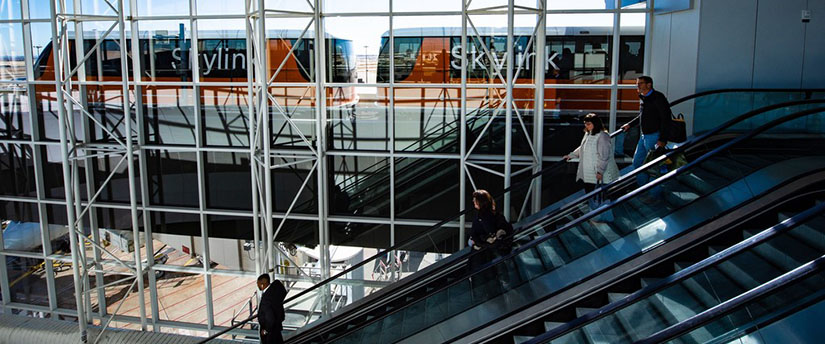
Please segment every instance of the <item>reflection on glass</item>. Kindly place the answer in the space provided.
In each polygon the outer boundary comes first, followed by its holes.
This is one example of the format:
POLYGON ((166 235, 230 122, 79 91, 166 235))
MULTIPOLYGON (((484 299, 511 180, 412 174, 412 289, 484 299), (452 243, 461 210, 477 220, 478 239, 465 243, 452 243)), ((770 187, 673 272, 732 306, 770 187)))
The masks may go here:
POLYGON ((248 101, 248 89, 244 87, 233 87, 205 86, 200 88, 201 116, 202 116, 205 144, 209 146, 249 147, 248 101))
POLYGON ((162 145, 194 145, 196 141, 194 108, 192 103, 193 93, 192 89, 187 87, 153 86, 148 86, 143 89, 143 101, 145 105, 144 133, 147 143, 162 145))
POLYGON ((369 216, 389 216, 389 160, 385 158, 361 156, 357 157, 351 156, 334 156, 332 169, 334 181, 334 185, 330 185, 330 192, 333 196, 327 196, 330 201, 330 211, 335 214, 348 215, 358 214, 369 216))
MULTIPOLYGON (((4 250, 12 251, 43 252, 42 246, 41 227, 39 220, 37 206, 33 203, 12 202, 2 201, 0 204, 0 220, 2 223, 4 250)), ((54 237, 56 238, 61 234, 66 234, 66 229, 59 226, 54 226, 54 237)))
POLYGON ((327 88, 328 95, 333 94, 332 101, 334 105, 327 107, 328 124, 331 135, 329 144, 331 149, 354 150, 389 150, 389 131, 388 121, 389 117, 387 89, 343 87, 345 88, 327 88), (354 104, 347 103, 348 99, 355 98, 352 93, 357 91, 358 102, 354 104), (373 93, 377 91, 382 92, 379 94, 373 93))
POLYGON ((396 88, 394 101, 395 135, 395 149, 405 151, 421 151, 451 153, 457 152, 459 148, 457 142, 459 134, 460 100, 460 89, 436 88, 396 88))
MULTIPOLYGON (((316 124, 316 116, 315 112, 316 100, 315 87, 300 87, 274 86, 269 88, 271 96, 270 103, 270 143, 271 147, 288 148, 315 146, 316 124)), ((340 88, 330 88, 327 93, 328 109, 334 109, 338 107, 329 104, 338 104, 334 97, 338 97, 343 101, 347 101, 347 97, 343 92, 332 93, 340 88)))
POLYGON ((398 158, 395 163, 395 210, 397 218, 407 218, 440 220, 459 212, 459 182, 461 175, 458 160, 454 159, 398 158))
MULTIPOLYGON (((23 51, 22 30, 22 25, 17 23, 0 23, 0 80, 21 80, 25 79, 25 59, 23 51)), ((0 15, 7 15, 8 12, 2 11, 0 15)), ((1 5, 0 7, 9 7, 1 5)))
POLYGON ((8 275, 9 287, 9 292, 11 296, 11 301, 21 303, 49 307, 49 302, 48 289, 46 279, 46 273, 43 267, 45 261, 41 259, 9 256, 4 258, 8 275))
POLYGON ((249 153, 244 153, 204 152, 206 159, 205 171, 207 207, 212 208, 247 210, 252 210, 251 195, 252 190, 249 153))
POLYGON ((0 194, 23 197, 36 197, 36 184, 34 170, 34 156, 32 147, 28 145, 8 144, 0 144, 0 177, 4 182, 0 183, 0 194))
POLYGON ((198 199, 198 193, 196 153, 183 152, 157 151, 151 150, 146 154, 147 164, 147 177, 149 182, 150 203, 159 205, 180 206, 197 208, 199 204, 198 199))
MULTIPOLYGON (((388 17, 330 17, 325 20, 326 35, 342 40, 340 46, 335 47, 332 51, 340 56, 336 58, 336 65, 331 69, 345 71, 341 64, 346 64, 352 74, 348 80, 344 79, 345 74, 337 77, 338 82, 349 82, 370 83, 376 82, 378 58, 381 47, 381 36, 389 30, 388 17)), ((346 2, 348 6, 356 3, 346 2)), ((333 72, 337 75, 342 72, 333 72)), ((327 49, 329 55, 331 50, 327 49)))

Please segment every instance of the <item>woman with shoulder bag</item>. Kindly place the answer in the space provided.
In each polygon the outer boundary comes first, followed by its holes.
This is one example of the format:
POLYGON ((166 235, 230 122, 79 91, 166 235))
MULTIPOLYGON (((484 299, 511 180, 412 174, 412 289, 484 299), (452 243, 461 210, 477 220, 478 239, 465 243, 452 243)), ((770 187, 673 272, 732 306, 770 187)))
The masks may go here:
MULTIPOLYGON (((602 184, 608 184, 618 178, 619 170, 615 161, 612 141, 600 118, 594 113, 589 113, 583 119, 585 127, 584 136, 579 147, 569 154, 564 156, 565 160, 580 158, 575 179, 584 181, 584 191, 589 193, 602 184)), ((590 221, 613 221, 612 213, 608 211, 601 214, 598 219, 594 218, 590 221)), ((591 209, 594 209, 607 200, 600 196, 599 199, 591 199, 590 204, 591 209)))

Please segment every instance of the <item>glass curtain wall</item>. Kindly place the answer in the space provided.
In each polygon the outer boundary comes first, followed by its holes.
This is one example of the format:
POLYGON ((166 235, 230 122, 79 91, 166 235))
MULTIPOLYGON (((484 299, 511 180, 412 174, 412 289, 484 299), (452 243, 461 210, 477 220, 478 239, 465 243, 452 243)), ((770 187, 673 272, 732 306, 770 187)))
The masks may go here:
MULTIPOLYGON (((630 0, 366 0, 257 1, 174 0, 92 0, 74 1, 0 0, 0 213, 3 229, 0 239, 0 295, 4 312, 73 320, 124 328, 207 335, 247 317, 255 303, 255 277, 267 271, 297 293, 386 249, 471 206, 474 189, 486 189, 496 195, 570 152, 581 141, 583 115, 595 111, 613 131, 638 111, 633 79, 645 72, 646 23, 651 14, 646 1, 630 0)), ((397 274, 410 274, 465 247, 468 217, 447 224, 451 238, 431 252, 396 252, 350 276, 366 285, 387 282, 397 274)), ((575 191, 573 167, 501 198, 500 208, 513 223, 575 191)), ((637 134, 630 132, 617 138, 617 158, 632 150, 637 134)), ((365 292, 353 287, 340 294, 365 292)))

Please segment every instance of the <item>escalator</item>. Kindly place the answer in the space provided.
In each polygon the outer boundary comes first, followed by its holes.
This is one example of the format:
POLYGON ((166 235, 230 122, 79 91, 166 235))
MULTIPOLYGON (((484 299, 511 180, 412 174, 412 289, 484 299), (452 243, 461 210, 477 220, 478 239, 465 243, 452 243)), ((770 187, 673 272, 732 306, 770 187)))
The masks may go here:
MULTIPOLYGON (((503 343, 623 343, 645 342, 658 343, 678 337, 681 343, 720 342, 721 336, 731 340, 737 336, 731 329, 756 320, 775 304, 794 304, 793 299, 777 296, 761 299, 762 306, 751 306, 749 312, 736 312, 692 329, 670 330, 708 311, 787 274, 800 267, 825 255, 825 203, 820 203, 801 213, 788 212, 800 204, 785 204, 778 206, 784 210, 770 212, 777 224, 763 231, 744 225, 730 231, 742 241, 730 247, 702 245, 694 250, 706 250, 711 256, 697 263, 682 261, 663 262, 659 265, 670 265, 677 272, 660 280, 648 278, 637 279, 639 290, 631 294, 612 292, 605 293, 610 303, 597 309, 581 307, 575 307, 576 319, 565 323, 544 320, 543 325, 548 331, 534 338, 523 336, 497 340, 503 343)), ((803 283, 806 294, 814 294, 822 289, 825 275, 821 274, 817 280, 803 283)), ((822 196, 824 190, 820 189, 818 196, 822 196)))
MULTIPOLYGON (((587 198, 580 199, 544 218, 528 222, 516 240, 520 244, 512 255, 468 276, 465 267, 466 255, 431 269, 399 287, 373 298, 368 307, 354 307, 329 321, 314 325, 290 338, 290 342, 361 342, 368 337, 384 343, 405 339, 413 341, 429 338, 439 341, 448 341, 477 330, 472 324, 482 325, 494 321, 500 321, 542 300, 546 301, 563 294, 601 286, 611 281, 611 273, 627 273, 643 262, 669 253, 714 230, 759 209, 759 203, 794 189, 800 175, 816 172, 825 163, 807 144, 818 141, 818 136, 791 140, 804 144, 797 149, 783 149, 772 154, 753 152, 775 138, 752 138, 729 141, 687 166, 635 191, 631 175, 624 177, 606 190, 616 201, 583 217, 575 218, 590 209, 583 209, 587 198), (616 219, 612 224, 590 224, 587 219, 607 211, 613 212, 616 219), (648 204, 650 199, 664 199, 668 201, 648 204), (501 281, 496 275, 508 275, 501 281)), ((650 167, 663 160, 656 160, 646 167, 650 167)), ((722 140, 710 140, 719 145, 722 140)))

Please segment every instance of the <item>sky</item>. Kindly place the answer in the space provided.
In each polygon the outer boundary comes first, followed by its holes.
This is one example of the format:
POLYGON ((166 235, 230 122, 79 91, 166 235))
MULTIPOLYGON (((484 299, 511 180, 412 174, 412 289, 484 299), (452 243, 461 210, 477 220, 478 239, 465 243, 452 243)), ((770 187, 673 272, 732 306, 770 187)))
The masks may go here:
MULTIPOLYGON (((389 18, 378 16, 348 17, 331 14, 325 21, 327 33, 337 37, 351 40, 356 54, 378 54, 381 36, 389 30, 389 18)), ((367 13, 389 11, 389 0, 325 0, 327 13, 367 13)), ((553 14, 547 16, 547 25, 556 27, 579 26, 612 26, 612 14, 553 14)), ((461 10, 461 0, 395 0, 393 11, 401 13, 412 11, 425 12, 461 10)), ((433 27, 461 27, 461 16, 397 16, 393 18, 395 28, 433 27)), ((189 0, 143 0, 137 3, 139 15, 186 15, 189 11, 189 0)), ((22 26, 18 24, 0 24, 0 56, 13 56, 22 55, 22 26)), ((200 14, 243 14, 243 1, 212 0, 198 0, 196 11, 200 14)), ((548 9, 606 9, 605 0, 548 0, 548 9)), ((303 30, 309 22, 310 18, 269 18, 266 24, 268 31, 284 29, 303 30)), ((304 0, 265 0, 266 8, 310 13, 312 7, 304 0)), ((198 30, 243 30, 243 19, 231 20, 198 20, 198 30)), ((32 25, 32 37, 35 53, 51 39, 51 28, 49 23, 37 23, 32 25)), ((470 19, 476 27, 507 27, 506 15, 472 15, 470 19)), ((167 30, 171 34, 178 31, 179 21, 139 21, 140 30, 167 30)), ((84 12, 90 14, 110 15, 114 13, 103 0, 81 0, 84 12)), ((15 19, 20 17, 19 0, 0 0, 0 19, 15 19)), ((31 18, 49 18, 48 0, 31 0, 31 18)), ((469 9, 476 9, 507 5, 507 0, 472 0, 469 9)), ((621 21, 623 26, 644 26, 644 14, 624 14, 621 21)), ((518 15, 515 20, 516 27, 535 27, 536 18, 532 15, 518 15)), ((84 24, 84 31, 105 31, 111 22, 89 22, 84 24)), ((535 0, 515 0, 516 6, 535 7, 535 0)), ((188 21, 183 21, 187 31, 191 29, 188 21)), ((67 0, 71 9, 71 0, 67 0)))

